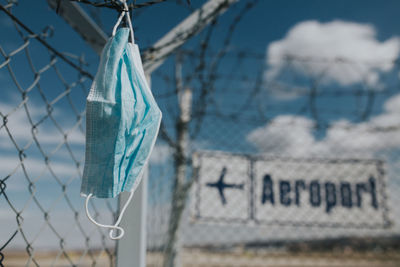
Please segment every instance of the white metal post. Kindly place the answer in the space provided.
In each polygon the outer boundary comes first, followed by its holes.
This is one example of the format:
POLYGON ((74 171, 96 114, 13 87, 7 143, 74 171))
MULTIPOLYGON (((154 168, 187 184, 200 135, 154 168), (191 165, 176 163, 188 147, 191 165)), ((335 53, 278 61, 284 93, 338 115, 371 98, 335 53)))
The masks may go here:
MULTIPOLYGON (((60 16, 62 16, 70 26, 78 32, 82 37, 92 48, 96 53, 100 55, 103 48, 107 41, 108 37, 103 31, 89 15, 76 3, 69 1, 65 0, 61 0, 59 12, 60 16)), ((58 4, 58 0, 46 0, 51 8, 56 9, 58 4)))
MULTIPOLYGON (((146 166, 142 180, 137 189, 129 206, 128 206, 120 225, 125 230, 125 234, 122 239, 119 240, 117 246, 117 262, 116 267, 146 267, 146 229, 147 207, 147 192, 148 170, 148 166, 146 166)), ((129 195, 127 192, 123 192, 120 197, 120 206, 123 206, 129 195)))
POLYGON ((192 37, 200 32, 210 23, 227 10, 230 6, 239 0, 208 0, 205 4, 195 11, 161 38, 161 39, 154 44, 152 48, 143 53, 144 67, 146 73, 150 73, 157 69, 162 64, 169 54, 170 54, 192 37))

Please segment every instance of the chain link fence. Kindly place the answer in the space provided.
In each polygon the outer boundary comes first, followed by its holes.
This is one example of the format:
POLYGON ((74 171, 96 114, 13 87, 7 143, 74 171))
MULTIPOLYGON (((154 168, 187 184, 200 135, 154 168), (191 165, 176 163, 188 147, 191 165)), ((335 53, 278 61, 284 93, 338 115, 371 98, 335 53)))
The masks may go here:
POLYGON ((379 62, 362 62, 339 57, 333 58, 314 57, 308 59, 289 54, 268 63, 266 54, 228 49, 222 52, 208 50, 204 53, 199 49, 192 51, 180 51, 175 57, 175 73, 169 68, 158 71, 153 75, 164 81, 161 91, 156 91, 156 96, 164 111, 164 133, 156 149, 157 160, 152 162, 149 189, 148 234, 148 266, 397 266, 400 264, 399 189, 400 124, 399 65, 396 59, 379 62), (178 224, 174 245, 174 265, 164 263, 171 257, 168 246, 171 241, 171 226, 178 224), (335 75, 348 74, 354 82, 347 84, 331 81, 335 75), (180 206, 176 202, 186 198, 185 208, 177 223, 176 212, 170 210, 180 206), (185 171, 182 186, 179 181, 182 164, 185 171), (376 73, 380 77, 371 83, 368 76, 376 73), (181 197, 173 196, 178 186, 181 197), (370 73, 371 68, 384 70, 370 73), (274 66, 278 69, 271 80, 274 66), (184 100, 189 90, 191 98, 184 100))
MULTIPOLYGON (((188 46, 197 50, 180 50, 152 75, 153 92, 163 112, 163 122, 159 138, 150 161, 147 222, 147 266, 398 266, 400 262, 399 158, 400 154, 400 128, 399 66, 396 58, 367 62, 340 57, 328 58, 321 56, 305 57, 287 54, 272 59, 265 54, 248 49, 241 51, 234 49, 232 39, 236 26, 256 1, 241 1, 220 28, 217 20, 188 46)), ((91 79, 83 58, 60 52, 49 45, 53 29, 49 28, 37 34, 18 22, 20 18, 7 15, 1 14, 1 33, 8 38, 0 40, 0 96, 0 149, 1 153, 0 200, 2 226, 0 230, 0 263, 4 266, 115 266, 115 243, 107 238, 107 233, 90 224, 84 215, 82 199, 79 194, 84 152, 84 106, 91 79)), ((97 220, 106 223, 114 221, 117 208, 117 201, 91 202, 97 220)), ((12 16, 15 1, 3 1, 2 5, 12 16)))
MULTIPOLYGON (((89 68, 83 57, 61 52, 49 43, 61 44, 58 39, 54 40, 54 27, 47 27, 40 33, 35 33, 30 27, 30 20, 35 18, 23 18, 14 15, 17 8, 26 9, 29 5, 15 1, 2 1, 1 6, 1 30, 3 35, 8 37, 2 41, 0 52, 3 58, 0 68, 0 79, 2 87, 1 114, 2 123, 0 127, 2 167, 1 182, 1 214, 5 226, 1 230, 0 263, 5 266, 115 266, 115 243, 107 238, 104 231, 90 224, 84 215, 82 199, 79 195, 80 180, 82 173, 84 149, 84 107, 86 95, 92 79, 92 75, 85 70, 89 68)), ((114 221, 117 210, 116 200, 92 203, 96 220, 108 223, 114 221)), ((164 155, 171 152, 161 141, 151 159, 151 164, 164 163, 164 155)), ((159 188, 159 181, 151 179, 149 188, 151 192, 148 203, 153 207, 158 204, 159 199, 153 195, 153 190, 159 188)), ((152 227, 158 225, 155 220, 164 221, 162 216, 156 217, 150 211, 149 236, 155 236, 152 227)), ((165 200, 172 196, 172 192, 158 190, 158 197, 165 196, 165 200)), ((164 246, 156 240, 150 239, 149 248, 164 246)), ((135 5, 137 7, 143 7, 164 1, 152 1, 135 5)), ((171 175, 155 169, 150 172, 155 176, 171 175)), ((250 9, 255 1, 250 1, 243 10, 250 9)), ((158 231, 160 239, 166 234, 158 231)), ((164 181, 166 185, 174 181, 164 181)), ((86 0, 88 4, 97 4, 86 0)), ((175 190, 175 195, 179 194, 179 190, 175 190)), ((163 212, 172 212, 168 208, 163 212)), ((169 219, 167 225, 174 221, 169 219)), ((228 32, 233 33, 234 27, 228 32)), ((240 20, 240 15, 234 21, 240 20)))
MULTIPOLYGON (((1 33, 3 37, 0 43, 0 79, 1 89, 0 96, 0 149, 1 153, 0 198, 0 215, 1 219, 0 236, 0 266, 114 266, 115 256, 115 242, 110 241, 106 232, 90 224, 86 217, 82 198, 79 195, 84 156, 84 131, 85 101, 92 77, 82 69, 87 67, 83 58, 58 51, 50 45, 54 29, 47 26, 41 33, 34 33, 23 21, 30 21, 26 18, 18 18, 13 15, 17 1, 2 1, 1 6, 1 33)), ((98 221, 113 222, 118 202, 111 200, 93 202, 91 207, 98 221)), ((20 3, 24 9, 24 3, 20 3)))

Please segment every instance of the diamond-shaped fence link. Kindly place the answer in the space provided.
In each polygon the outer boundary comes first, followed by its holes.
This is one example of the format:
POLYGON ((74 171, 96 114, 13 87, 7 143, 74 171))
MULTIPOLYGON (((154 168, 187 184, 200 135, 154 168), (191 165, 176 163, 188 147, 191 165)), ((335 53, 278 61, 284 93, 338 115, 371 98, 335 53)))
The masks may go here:
MULTIPOLYGON (((3 37, 0 43, 0 82, 1 86, 0 99, 0 170, 0 208, 0 266, 114 266, 115 258, 115 242, 109 240, 107 233, 89 223, 85 215, 83 201, 79 194, 80 181, 83 169, 85 100, 91 81, 91 76, 83 70, 86 64, 83 58, 61 53, 48 45, 47 41, 53 30, 47 27, 42 33, 33 33, 27 26, 17 23, 18 18, 12 15, 15 2, 10 2, 1 6, 6 10, 1 15, 3 37)), ((95 217, 100 221, 112 222, 117 208, 117 201, 96 201, 90 208, 94 210, 95 217)))

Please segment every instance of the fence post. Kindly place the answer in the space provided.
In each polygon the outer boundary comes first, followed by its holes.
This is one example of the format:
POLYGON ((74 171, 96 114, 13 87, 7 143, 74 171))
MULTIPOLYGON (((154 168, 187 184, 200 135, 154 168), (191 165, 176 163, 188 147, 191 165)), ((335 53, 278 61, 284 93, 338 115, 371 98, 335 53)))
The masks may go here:
POLYGON ((189 124, 191 119, 192 99, 192 90, 189 88, 184 88, 182 73, 183 57, 182 53, 178 53, 176 57, 175 72, 175 78, 179 110, 179 117, 177 118, 176 129, 177 136, 176 143, 177 145, 174 154, 175 177, 174 184, 172 191, 172 205, 170 214, 163 266, 166 267, 178 267, 182 266, 180 254, 181 250, 182 240, 179 234, 181 219, 185 207, 185 203, 187 196, 188 189, 186 180, 187 176, 187 167, 189 135, 189 124))
MULTIPOLYGON (((116 267, 146 267, 146 227, 147 195, 148 168, 146 165, 143 177, 133 197, 132 201, 128 207, 124 216, 121 222, 121 227, 125 230, 125 234, 122 239, 119 240, 117 246, 117 252, 116 267)), ((120 205, 121 207, 128 197, 128 192, 123 192, 120 196, 120 205)))

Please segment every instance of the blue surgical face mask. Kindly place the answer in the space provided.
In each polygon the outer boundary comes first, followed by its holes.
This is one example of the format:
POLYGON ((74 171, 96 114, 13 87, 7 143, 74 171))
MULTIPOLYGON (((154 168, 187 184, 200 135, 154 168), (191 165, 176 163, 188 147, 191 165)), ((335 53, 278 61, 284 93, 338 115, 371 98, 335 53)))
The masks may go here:
POLYGON ((131 27, 130 17, 127 12, 121 15, 113 31, 113 35, 108 41, 103 50, 98 70, 87 98, 86 115, 86 148, 84 172, 81 187, 81 194, 86 197, 86 211, 89 218, 92 222, 100 226, 120 230, 120 234, 115 238, 110 230, 111 239, 120 239, 123 234, 123 229, 118 225, 127 206, 132 197, 135 190, 140 182, 144 169, 155 143, 158 133, 162 114, 155 101, 145 78, 139 51, 137 45, 129 42, 129 36, 133 40, 133 28, 122 28, 114 32, 125 14, 131 27), (128 201, 124 206, 117 221, 114 225, 105 225, 97 223, 90 215, 88 209, 88 202, 91 197, 104 198, 113 198, 123 191, 131 192, 128 201))

